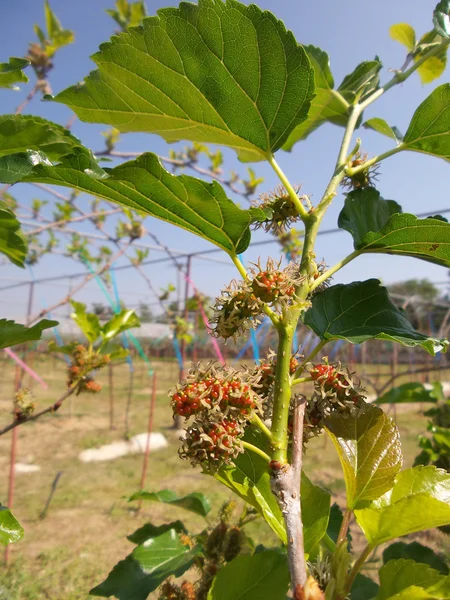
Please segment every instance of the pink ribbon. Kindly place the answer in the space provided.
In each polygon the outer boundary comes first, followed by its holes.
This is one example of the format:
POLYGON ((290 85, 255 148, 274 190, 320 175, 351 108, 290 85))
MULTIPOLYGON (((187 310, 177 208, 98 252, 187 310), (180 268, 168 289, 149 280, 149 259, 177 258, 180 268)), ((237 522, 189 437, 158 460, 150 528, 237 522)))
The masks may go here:
POLYGON ((5 348, 4 350, 7 355, 11 358, 19 365, 32 377, 38 382, 39 382, 44 389, 48 389, 48 384, 42 380, 38 374, 33 370, 24 362, 9 348, 5 348))
MULTIPOLYGON (((185 275, 184 276, 185 278, 192 287, 194 291, 197 295, 197 300, 199 309, 204 323, 208 332, 211 330, 210 325, 206 313, 199 297, 198 296, 198 291, 191 278, 185 275)), ((218 359, 221 365, 225 365, 225 360, 220 349, 219 345, 217 341, 214 337, 210 336, 211 342, 212 344, 218 359)))

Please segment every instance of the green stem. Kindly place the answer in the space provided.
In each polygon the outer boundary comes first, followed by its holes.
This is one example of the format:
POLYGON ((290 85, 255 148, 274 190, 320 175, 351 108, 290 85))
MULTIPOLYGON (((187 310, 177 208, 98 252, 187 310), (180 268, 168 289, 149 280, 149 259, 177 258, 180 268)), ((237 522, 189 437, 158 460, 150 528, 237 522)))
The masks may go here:
POLYGON ((346 597, 350 591, 352 587, 356 577, 365 562, 369 556, 372 550, 371 544, 368 544, 361 553, 354 564, 347 578, 344 597, 346 597))
POLYGON ((265 424, 261 418, 254 412, 253 411, 252 420, 253 424, 259 428, 267 437, 270 440, 272 440, 272 434, 270 430, 265 424))
POLYGON ((387 91, 396 85, 402 83, 407 79, 431 57, 440 53, 444 48, 450 44, 450 39, 446 39, 441 43, 435 46, 420 58, 405 72, 399 71, 394 75, 390 81, 380 88, 375 91, 359 105, 362 111, 366 109, 371 104, 380 97, 387 91))
POLYGON ((353 176, 358 173, 364 170, 377 163, 381 162, 387 158, 400 152, 408 148, 405 144, 401 144, 394 148, 374 157, 371 159, 356 167, 347 167, 345 171, 348 176, 353 176))
MULTIPOLYGON (((248 279, 249 277, 248 273, 238 256, 234 254, 229 254, 234 264, 243 278, 244 279, 248 279)), ((279 327, 280 320, 276 314, 268 305, 264 303, 263 308, 265 313, 271 320, 275 327, 279 327)))
POLYGON ((302 204, 295 190, 282 170, 276 161, 272 154, 268 159, 269 164, 270 164, 279 178, 288 193, 291 200, 295 206, 301 218, 304 219, 308 214, 308 213, 302 204))
POLYGON ((269 463, 270 463, 271 459, 264 451, 250 443, 245 441, 242 441, 242 443, 243 447, 257 454, 263 458, 269 463))
POLYGON ((359 255, 361 252, 360 250, 356 250, 350 254, 345 258, 340 261, 326 271, 312 283, 311 287, 311 291, 313 291, 334 274, 359 255))
POLYGON ((291 385, 292 387, 299 384, 308 382, 313 381, 313 378, 311 377, 302 377, 304 378, 300 378, 294 379, 291 383, 291 385))
POLYGON ((275 369, 274 396, 272 424, 272 446, 274 450, 272 457, 274 461, 278 461, 282 464, 287 464, 288 435, 287 431, 291 396, 291 390, 289 372, 292 342, 298 315, 297 318, 293 317, 292 322, 287 325, 282 325, 279 330, 279 340, 277 358, 275 369))
POLYGON ((352 514, 353 511, 351 509, 347 508, 344 513, 343 518, 338 536, 337 541, 337 546, 341 543, 346 539, 349 526, 352 514))

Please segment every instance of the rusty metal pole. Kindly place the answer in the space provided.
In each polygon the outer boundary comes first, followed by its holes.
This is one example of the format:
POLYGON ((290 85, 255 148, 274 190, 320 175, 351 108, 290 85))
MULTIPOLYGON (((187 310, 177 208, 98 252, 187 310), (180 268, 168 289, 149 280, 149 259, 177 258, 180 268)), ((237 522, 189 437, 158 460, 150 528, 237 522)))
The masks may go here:
MULTIPOLYGON (((186 321, 188 317, 188 303, 190 284, 192 257, 191 255, 188 255, 186 265, 185 279, 184 298, 184 306, 183 317, 186 321)), ((182 364, 180 365, 179 374, 179 381, 182 381, 185 376, 186 348, 186 341, 182 338, 180 345, 181 360, 182 364)), ((174 428, 178 430, 178 429, 182 429, 183 418, 178 415, 176 415, 174 422, 174 428)))

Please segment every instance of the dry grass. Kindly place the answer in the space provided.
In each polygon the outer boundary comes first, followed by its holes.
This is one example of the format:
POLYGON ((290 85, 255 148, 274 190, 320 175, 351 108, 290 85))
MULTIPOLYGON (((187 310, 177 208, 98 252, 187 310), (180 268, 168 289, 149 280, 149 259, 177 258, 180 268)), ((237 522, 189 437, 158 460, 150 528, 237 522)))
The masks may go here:
MULTIPOLYGON (((149 520, 158 524, 174 517, 173 510, 157 503, 144 505, 141 513, 137 515, 126 499, 139 488, 143 456, 128 456, 112 462, 83 464, 77 458, 80 450, 123 439, 125 409, 129 378, 128 366, 122 365, 114 369, 115 430, 109 430, 109 394, 106 371, 98 378, 105 383, 104 390, 99 396, 81 396, 67 402, 58 413, 19 428, 18 454, 17 461, 38 464, 42 470, 32 474, 17 474, 14 504, 14 511, 26 530, 25 539, 11 547, 11 565, 0 574, 0 600, 86 600, 90 587, 101 581, 115 563, 126 555, 133 547, 124 537, 149 520), (39 518, 57 472, 63 473, 45 521, 39 518)), ((146 489, 156 490, 170 488, 182 493, 205 490, 216 508, 231 494, 211 478, 207 479, 178 458, 176 434, 173 430, 166 392, 175 382, 178 374, 176 363, 154 363, 158 378, 158 391, 154 430, 163 432, 169 440, 169 448, 151 455, 146 489)), ((306 459, 306 470, 312 479, 333 491, 341 503, 344 497, 344 483, 336 454, 330 442, 321 437, 309 448, 306 459)), ((134 389, 130 422, 130 434, 140 433, 146 430, 150 389, 148 376, 142 363, 135 361, 134 389)), ((406 466, 410 466, 417 452, 416 437, 425 428, 426 420, 416 407, 404 406, 397 413, 397 420, 402 436, 406 466)), ((46 392, 34 386, 40 408, 53 401, 64 391, 64 364, 41 356, 35 363, 35 368, 51 386, 46 392)), ((0 409, 4 424, 8 423, 13 371, 7 362, 0 365, 4 372, 1 378, 0 409)), ((4 475, 0 490, 0 498, 6 499, 10 436, 0 437, 0 462, 4 475)), ((258 542, 273 543, 277 542, 263 523, 257 523, 249 532, 258 542)), ((433 531, 422 536, 430 544, 450 554, 450 547, 445 536, 433 531)), ((203 519, 180 510, 175 518, 182 518, 188 526, 199 531, 204 525, 203 519)), ((363 542, 353 527, 357 546, 363 542)))

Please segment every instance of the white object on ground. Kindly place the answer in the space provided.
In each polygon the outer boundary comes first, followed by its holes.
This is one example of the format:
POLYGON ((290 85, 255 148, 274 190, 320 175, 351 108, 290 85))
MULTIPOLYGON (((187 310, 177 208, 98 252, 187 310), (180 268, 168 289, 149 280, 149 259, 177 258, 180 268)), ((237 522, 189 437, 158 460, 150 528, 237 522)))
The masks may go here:
MULTIPOLYGON (((79 455, 79 459, 83 462, 98 462, 112 460, 130 454, 144 453, 146 448, 148 433, 142 433, 131 438, 128 442, 124 441, 115 442, 96 448, 89 449, 82 451, 79 455)), ((163 434, 159 433, 150 433, 150 451, 155 451, 167 447, 168 443, 163 434)))
POLYGON ((32 473, 40 471, 40 466, 31 464, 21 463, 16 463, 15 466, 15 472, 18 473, 32 473))

